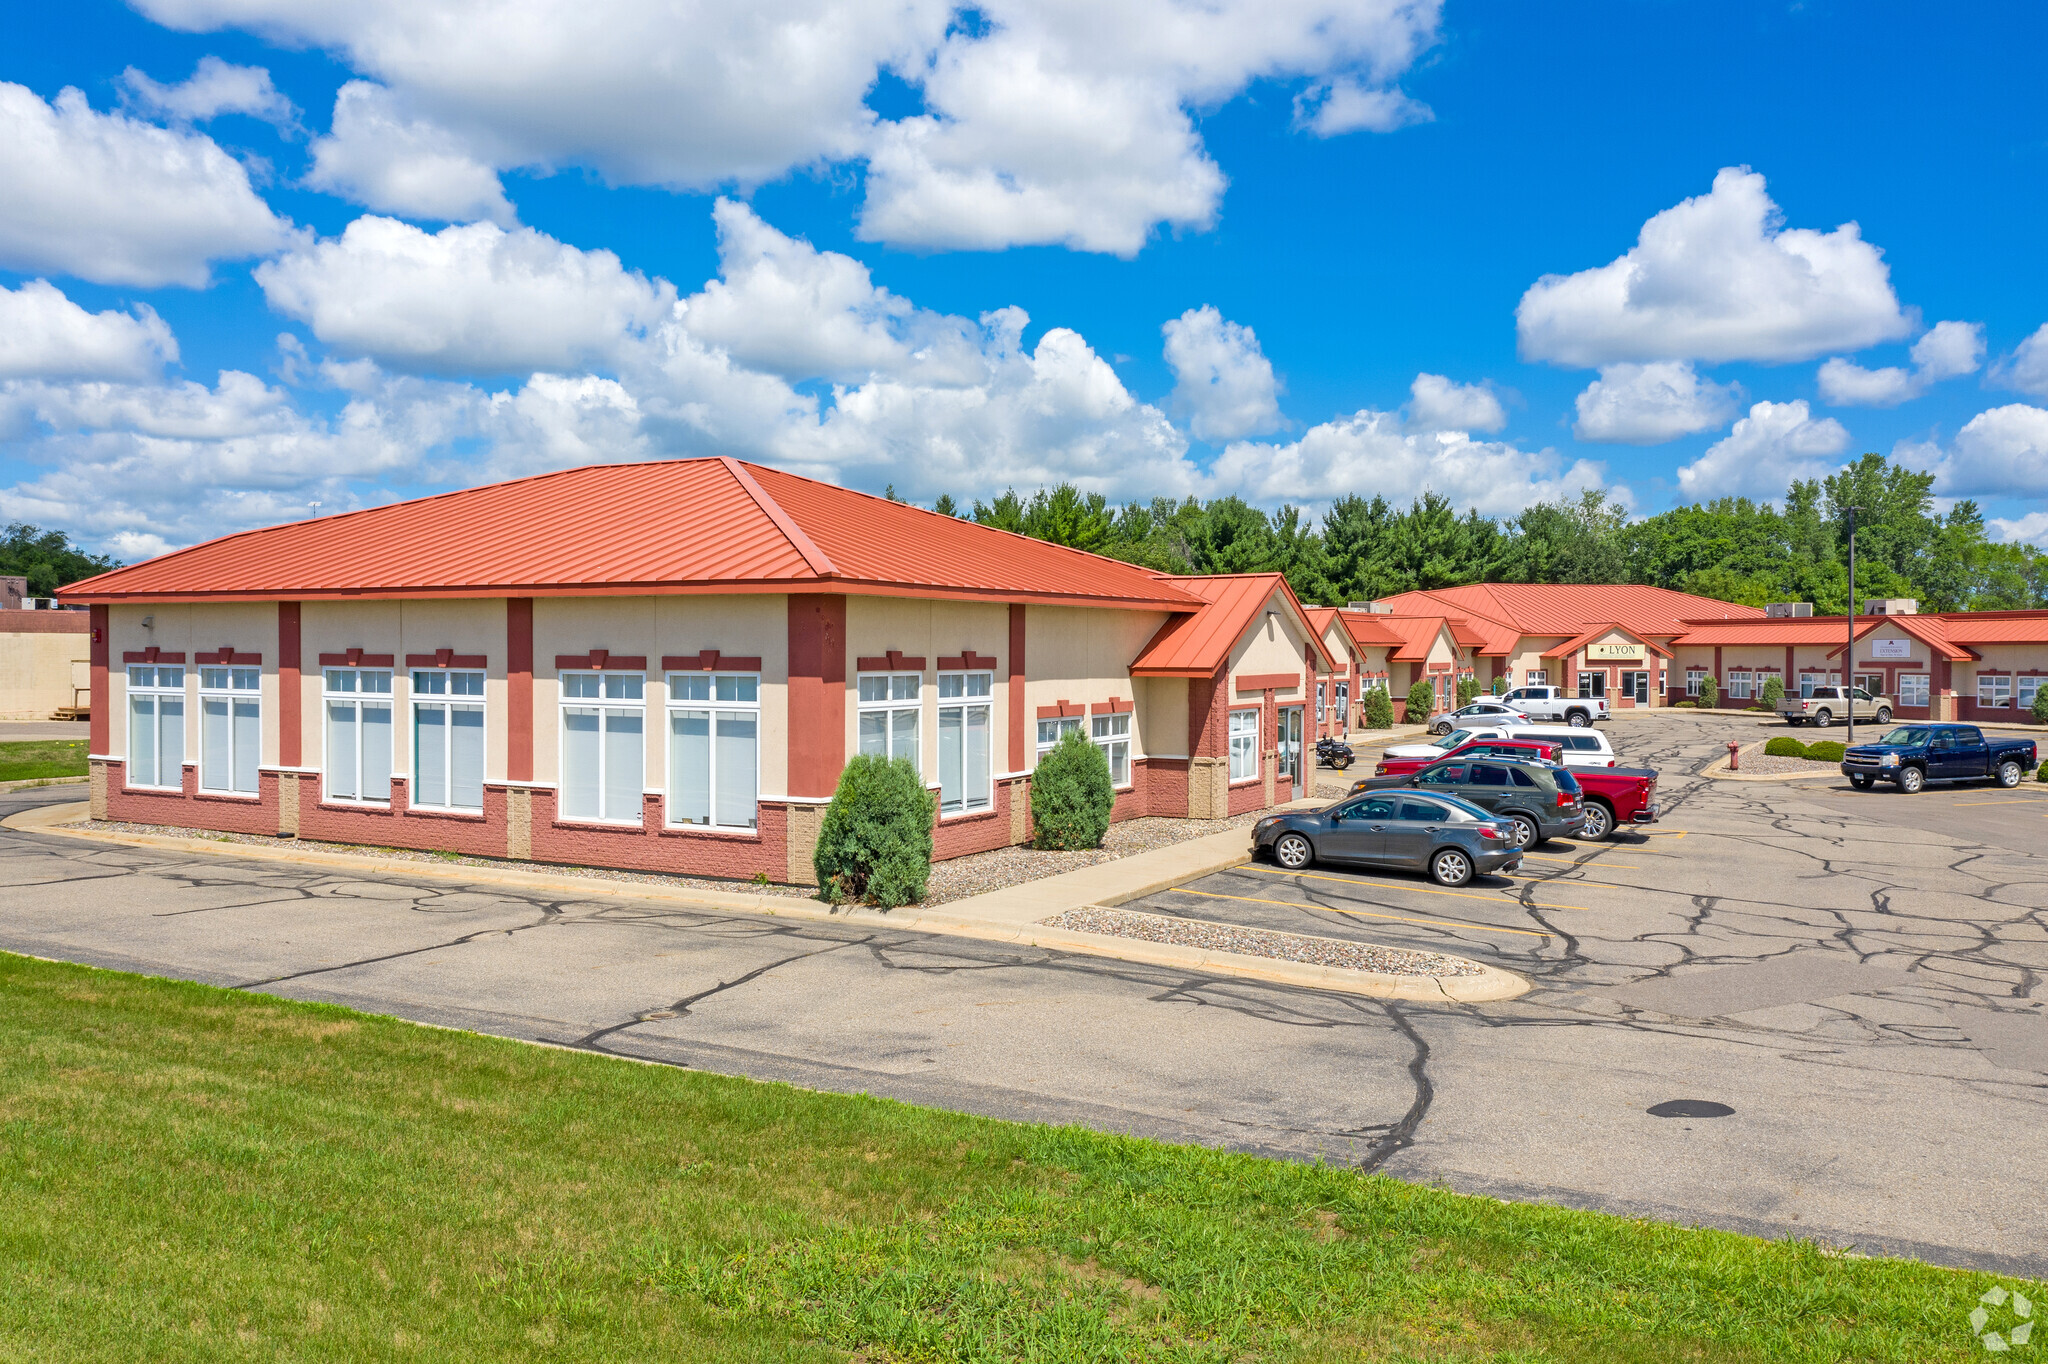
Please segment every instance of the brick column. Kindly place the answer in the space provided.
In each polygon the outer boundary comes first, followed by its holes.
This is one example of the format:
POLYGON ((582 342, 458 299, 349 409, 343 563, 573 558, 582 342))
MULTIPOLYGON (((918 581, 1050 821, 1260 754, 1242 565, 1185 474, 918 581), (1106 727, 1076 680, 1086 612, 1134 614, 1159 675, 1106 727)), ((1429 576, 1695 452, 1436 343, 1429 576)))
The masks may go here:
MULTIPOLYGON (((110 656, 109 627, 109 610, 106 605, 97 604, 89 606, 89 754, 100 755, 107 754, 111 731, 109 661, 110 656)), ((107 818, 107 791, 106 764, 91 763, 90 808, 93 819, 107 818)))
POLYGON ((506 628, 507 729, 508 737, 507 780, 515 782, 531 782, 534 774, 533 603, 532 598, 508 598, 506 602, 507 621, 506 628))
POLYGON ((1226 661, 1211 677, 1189 679, 1188 686, 1189 817, 1206 819, 1226 817, 1228 810, 1228 665, 1226 661))

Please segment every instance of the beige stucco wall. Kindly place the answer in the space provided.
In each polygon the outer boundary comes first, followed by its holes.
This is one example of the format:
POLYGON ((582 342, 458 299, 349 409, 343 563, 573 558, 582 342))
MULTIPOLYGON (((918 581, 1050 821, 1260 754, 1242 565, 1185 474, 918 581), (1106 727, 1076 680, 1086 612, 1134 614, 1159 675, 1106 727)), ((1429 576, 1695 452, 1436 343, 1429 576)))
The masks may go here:
POLYGON ((1007 769, 1008 688, 1004 685, 1009 667, 1009 609, 1006 603, 970 602, 884 597, 849 596, 847 600, 847 684, 845 753, 858 753, 858 659, 879 656, 893 649, 907 656, 925 658, 919 738, 920 770, 932 781, 937 771, 936 684, 939 658, 969 651, 996 659, 992 711, 992 768, 998 775, 1007 769))
POLYGON ((198 715, 198 675, 192 655, 229 646, 240 652, 261 652, 263 673, 260 696, 262 733, 260 765, 275 766, 278 760, 277 609, 275 603, 197 603, 147 606, 111 605, 108 614, 109 680, 109 754, 126 755, 126 673, 122 654, 151 647, 186 654, 186 762, 196 759, 197 725, 189 719, 198 715), (145 629, 140 622, 152 618, 154 627, 145 629))
POLYGON ((1974 700, 1977 696, 1977 677, 1979 673, 1999 673, 2015 675, 2009 691, 2013 699, 2008 709, 2014 718, 2032 722, 2017 708, 2018 674, 2048 669, 2048 651, 2037 645, 1971 645, 1982 657, 1980 661, 1956 664, 1953 670, 1955 690, 1959 696, 1974 700))
MULTIPOLYGON (((1134 678, 1132 682, 1135 705, 1133 732, 1143 731, 1150 745, 1141 747, 1134 738, 1134 749, 1147 757, 1188 758, 1189 680, 1180 678, 1134 678)), ((1027 733, 1027 739, 1035 739, 1035 730, 1027 733)))
MULTIPOLYGON (((765 799, 787 792, 788 680, 787 597, 777 594, 719 596, 540 598, 534 602, 534 781, 546 784, 560 780, 560 687, 555 665, 557 655, 581 655, 600 648, 614 654, 647 657, 645 788, 657 789, 665 786, 664 713, 668 693, 660 659, 714 648, 727 655, 761 657, 760 791, 765 799)), ((497 612, 499 643, 489 651, 494 677, 502 677, 503 603, 491 603, 497 612)), ((461 644, 444 639, 441 647, 461 644)))
POLYGON ((77 689, 90 687, 89 633, 15 633, 0 629, 0 718, 45 720, 59 708, 87 703, 87 694, 77 689))
MULTIPOLYGON (((1286 674, 1299 678, 1305 667, 1305 652, 1310 646, 1310 636, 1287 606, 1280 592, 1274 591, 1244 635, 1233 647, 1230 664, 1230 679, 1233 702, 1239 698, 1237 679, 1242 675, 1286 674)), ((1307 699, 1298 680, 1291 689, 1276 689, 1276 700, 1293 703, 1307 699)))
POLYGON ((1152 713, 1142 704, 1129 667, 1167 618, 1164 612, 1077 607, 1031 606, 1026 611, 1025 747, 1027 763, 1035 765, 1037 708, 1061 701, 1089 704, 1125 697, 1134 701, 1132 729, 1133 758, 1154 752, 1177 754, 1186 752, 1186 701, 1183 687, 1178 719, 1152 713))

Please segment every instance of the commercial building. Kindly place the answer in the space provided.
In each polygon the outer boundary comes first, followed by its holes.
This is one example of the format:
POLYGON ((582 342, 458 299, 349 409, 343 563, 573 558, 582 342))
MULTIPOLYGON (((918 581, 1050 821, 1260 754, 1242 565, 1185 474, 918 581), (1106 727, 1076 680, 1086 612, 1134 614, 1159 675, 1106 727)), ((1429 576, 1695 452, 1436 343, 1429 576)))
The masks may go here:
POLYGON ((848 754, 880 753, 912 760, 937 795, 936 851, 948 858, 1028 839, 1031 770, 1062 734, 1078 728, 1103 749, 1118 790, 1114 816, 1223 816, 1282 802, 1306 790, 1310 706, 1336 661, 1284 580, 1275 574, 1178 579, 729 458, 589 467, 226 537, 74 584, 63 598, 91 606, 92 804, 96 816, 160 824, 691 874, 807 881, 819 823, 848 754))
POLYGON ((36 609, 53 604, 27 596, 27 578, 16 575, 0 575, 0 719, 21 720, 69 717, 86 704, 89 686, 86 614, 75 611, 36 609))

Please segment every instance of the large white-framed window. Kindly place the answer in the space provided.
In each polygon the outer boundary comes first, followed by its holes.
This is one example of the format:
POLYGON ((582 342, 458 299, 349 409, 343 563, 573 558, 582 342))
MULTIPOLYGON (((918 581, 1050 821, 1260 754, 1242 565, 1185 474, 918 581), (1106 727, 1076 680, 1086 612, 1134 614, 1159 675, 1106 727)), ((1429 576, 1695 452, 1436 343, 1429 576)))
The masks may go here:
POLYGON ((941 815, 969 813, 992 809, 991 745, 993 673, 984 671, 942 672, 938 676, 938 754, 941 815))
POLYGON ((1525 685, 1534 686, 1547 685, 1547 669, 1527 669, 1525 673, 1525 685))
POLYGON ((1040 719, 1037 724, 1036 758, 1041 759, 1069 733, 1082 730, 1087 723, 1082 717, 1056 717, 1040 719))
POLYGON ((1977 678, 1977 703, 1980 707, 2007 708, 2012 705, 2012 676, 2008 674, 1979 674, 1977 678))
POLYGON ((185 670, 182 666, 145 665, 128 667, 128 753, 125 775, 126 786, 180 790, 185 747, 185 670))
POLYGON ((858 752, 909 760, 915 770, 921 771, 920 737, 922 675, 914 672, 864 674, 858 675, 858 752))
POLYGON ((1704 668, 1688 668, 1686 672, 1686 697, 1697 699, 1702 693, 1703 683, 1707 673, 1704 668))
POLYGON ((667 711, 669 778, 666 818, 671 825, 753 832, 758 828, 758 792, 760 711, 758 674, 673 673, 668 675, 667 711))
POLYGON ((567 818, 638 825, 642 822, 645 757, 645 679, 641 674, 615 671, 578 671, 561 673, 561 813, 567 818))
POLYGON ((257 796, 261 735, 260 703, 261 669, 252 667, 200 667, 201 728, 199 783, 201 791, 257 796))
POLYGON ((1805 672, 1799 676, 1800 694, 1802 698, 1810 699, 1817 687, 1831 687, 1838 684, 1837 674, 1831 670, 1825 673, 1805 672))
POLYGON ((415 807, 476 812, 482 811, 486 734, 483 670, 419 669, 412 673, 412 721, 414 765, 410 804, 415 807))
POLYGON ((2019 709, 2030 710, 2044 681, 2043 677, 2036 675, 2031 676, 2020 676, 2017 680, 2016 700, 2019 709))
POLYGON ((1129 711, 1092 716, 1092 739, 1104 752, 1114 787, 1124 787, 1131 783, 1130 753, 1131 713, 1129 711))
POLYGON ((1898 695, 1897 700, 1901 706, 1923 707, 1929 705, 1930 677, 1927 673, 1900 673, 1897 678, 1898 695))
POLYGON ((1229 781, 1251 780, 1259 775, 1259 759, 1258 746, 1261 709, 1231 709, 1228 722, 1229 762, 1229 781))
POLYGON ((388 670, 348 668, 323 669, 323 702, 325 733, 324 778, 326 799, 380 803, 389 803, 393 756, 393 726, 392 673, 388 670))
POLYGON ((1727 695, 1732 699, 1748 700, 1752 697, 1753 674, 1746 670, 1734 670, 1729 672, 1727 682, 1727 695))

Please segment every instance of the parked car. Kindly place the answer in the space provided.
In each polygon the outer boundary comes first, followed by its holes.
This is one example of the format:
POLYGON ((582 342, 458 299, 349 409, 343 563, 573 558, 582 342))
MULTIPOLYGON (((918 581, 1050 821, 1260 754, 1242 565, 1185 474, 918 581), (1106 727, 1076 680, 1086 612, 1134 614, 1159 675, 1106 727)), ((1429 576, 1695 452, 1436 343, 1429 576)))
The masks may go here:
POLYGON ((1505 726, 1493 725, 1460 727, 1448 734, 1434 739, 1412 743, 1390 745, 1383 750, 1383 756, 1389 758, 1403 758, 1420 757, 1433 760, 1475 739, 1499 739, 1522 737, 1518 731, 1505 726))
POLYGON ((1433 734, 1446 734, 1458 728, 1474 725, 1502 725, 1529 722, 1531 717, 1517 708, 1488 698, 1471 702, 1457 709, 1432 715, 1427 722, 1429 732, 1433 734))
POLYGON ((1375 776, 1410 775, 1440 758, 1496 756, 1538 761, 1559 762, 1560 747, 1553 741, 1534 739, 1479 739, 1468 742, 1449 752, 1439 752, 1428 758, 1385 756, 1378 763, 1375 776))
POLYGON ((1652 769, 1627 767, 1575 768, 1572 773, 1584 791, 1585 820, 1578 836, 1584 840, 1599 841, 1607 839, 1618 825, 1655 823, 1659 815, 1655 797, 1658 774, 1652 769))
POLYGON ((1466 884, 1476 874, 1515 870, 1522 858, 1510 827, 1481 807, 1453 796, 1402 790, 1350 797, 1322 810, 1291 812, 1262 819, 1253 828, 1253 855, 1268 857, 1287 870, 1301 870, 1320 860, 1425 870, 1439 884, 1452 887, 1466 884))
POLYGON ((1356 758, 1351 745, 1339 739, 1327 736, 1317 739, 1316 754, 1318 764, 1331 767, 1339 771, 1347 770, 1356 758))
POLYGON ((1532 721, 1564 724, 1575 727, 1583 727, 1609 718, 1609 706, 1604 696, 1589 697, 1567 694, 1561 688, 1549 686, 1526 686, 1509 690, 1499 700, 1529 716, 1532 721))
POLYGON ((1809 723, 1824 729, 1838 720, 1847 720, 1852 707, 1857 720, 1873 720, 1879 724, 1889 723, 1893 719, 1894 707, 1890 698, 1872 695, 1860 687, 1821 686, 1815 688, 1811 696, 1803 697, 1788 693, 1778 702, 1778 713, 1793 726, 1809 723))
POLYGON ((1354 784, 1365 795, 1377 790, 1409 789, 1436 795, 1456 796, 1491 812, 1510 826, 1512 846, 1521 851, 1547 840, 1577 834, 1584 820, 1583 792, 1571 770, 1552 764, 1495 758, 1484 760, 1447 758, 1409 776, 1374 777, 1354 784))
POLYGON ((1889 732, 1877 743, 1847 748, 1840 768, 1857 789, 1870 789, 1879 779, 1894 782, 1901 793, 1918 793, 1929 782, 1996 780, 2002 787, 2015 787, 2037 764, 2036 744, 2031 740, 1988 739, 1977 726, 1941 723, 1906 724, 1889 732))
POLYGON ((1518 739, 1537 739, 1559 744, 1564 765, 1575 769, 1609 767, 1616 765, 1617 759, 1607 735, 1597 729, 1575 727, 1568 725, 1531 725, 1513 728, 1509 736, 1518 739))

